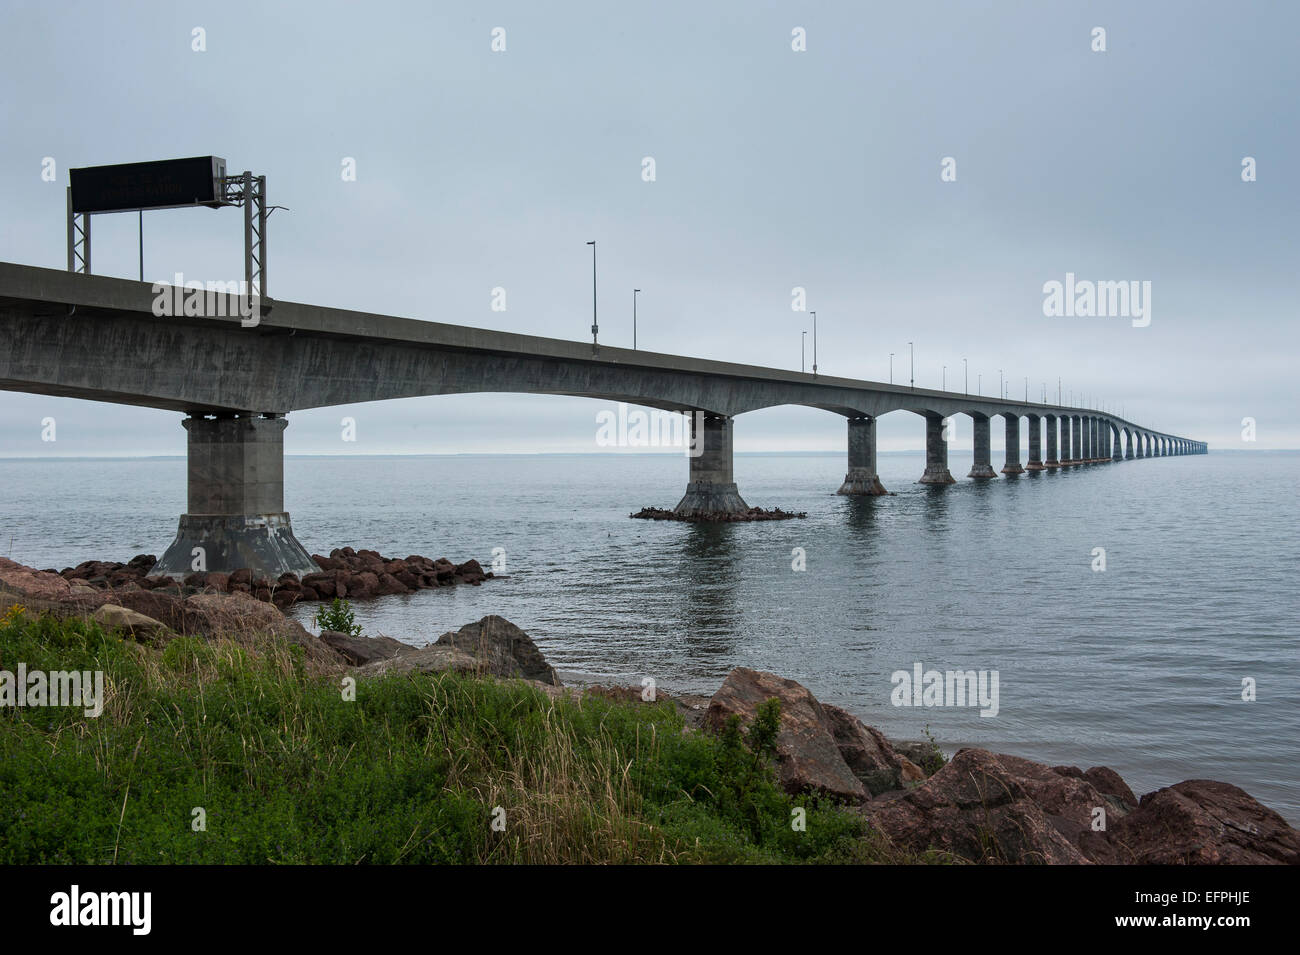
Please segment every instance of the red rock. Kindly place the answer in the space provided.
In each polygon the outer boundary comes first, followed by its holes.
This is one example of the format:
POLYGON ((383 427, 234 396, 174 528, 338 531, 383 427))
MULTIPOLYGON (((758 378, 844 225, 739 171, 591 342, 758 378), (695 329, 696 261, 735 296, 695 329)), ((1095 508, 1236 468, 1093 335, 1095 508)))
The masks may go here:
POLYGON ((389 573, 383 573, 378 578, 375 591, 375 596, 381 596, 403 594, 408 593, 409 589, 393 575, 389 573))
POLYGON ((1093 808, 1105 807, 1112 816, 1118 813, 1087 780, 1057 773, 1042 763, 978 749, 962 749, 953 759, 917 788, 895 797, 881 797, 863 808, 868 822, 898 845, 917 853, 934 848, 976 862, 1077 864, 1089 861, 1076 842, 1090 830, 1093 808))
POLYGON ((863 723, 847 711, 829 704, 822 704, 836 745, 847 766, 872 795, 901 788, 906 784, 924 779, 924 772, 905 756, 897 752, 880 731, 863 723))
POLYGON ((1081 842, 1090 859, 1099 863, 1218 865, 1300 864, 1300 834, 1277 814, 1234 785, 1206 780, 1188 780, 1143 796, 1137 810, 1109 823, 1106 832, 1086 832, 1081 842))
POLYGON ((868 791, 847 765, 835 740, 832 720, 812 694, 797 682, 746 668, 735 668, 711 700, 702 723, 713 732, 721 731, 730 715, 738 715, 746 726, 754 719, 759 705, 772 697, 781 701, 781 725, 777 740, 776 769, 780 784, 790 793, 813 791, 856 802, 868 799, 868 791))

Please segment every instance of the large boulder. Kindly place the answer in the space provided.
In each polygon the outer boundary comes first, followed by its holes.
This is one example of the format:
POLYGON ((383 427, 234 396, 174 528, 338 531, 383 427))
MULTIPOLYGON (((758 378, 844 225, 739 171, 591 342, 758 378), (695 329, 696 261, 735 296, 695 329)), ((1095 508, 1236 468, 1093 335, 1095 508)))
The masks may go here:
POLYGON ((227 636, 243 642, 249 642, 260 636, 274 636, 296 645, 303 647, 307 660, 315 664, 333 666, 339 664, 339 656, 334 650, 315 637, 296 621, 287 617, 272 605, 258 600, 249 593, 236 591, 229 593, 197 594, 184 599, 185 609, 193 615, 190 632, 201 633, 209 637, 227 636))
POLYGON ((385 636, 370 637, 358 636, 335 631, 325 630, 320 633, 320 640, 330 646, 348 663, 355 666, 362 666, 375 661, 389 659, 405 652, 413 652, 415 648, 393 638, 385 636))
POLYGON ((1084 833, 1090 833, 1095 808, 1106 809, 1110 821, 1122 816, 1125 808, 1116 806, 1086 778, 1061 773, 1041 763, 979 749, 964 749, 919 787, 895 797, 877 799, 863 809, 869 823, 899 845, 915 852, 935 848, 974 862, 1047 863, 1086 863, 1090 861, 1080 847, 1084 833))
POLYGON ((92 618, 105 627, 122 631, 140 641, 156 645, 166 642, 173 634, 170 628, 158 620, 133 610, 114 604, 103 604, 93 612, 92 618))
POLYGON ((19 604, 31 610, 44 610, 71 606, 90 612, 105 600, 103 593, 94 588, 83 586, 75 586, 56 573, 36 570, 6 558, 0 558, 0 602, 4 605, 1 610, 13 604, 19 604))
POLYGON ((1144 795, 1137 809, 1109 825, 1106 832, 1086 833, 1081 844, 1090 858, 1097 863, 1176 864, 1300 864, 1300 834, 1275 812, 1259 803, 1242 789, 1226 783, 1204 780, 1188 780, 1144 795))
POLYGON ((829 704, 821 704, 829 723, 831 732, 841 756, 855 777, 859 779, 872 796, 922 782, 926 774, 912 761, 897 751, 880 731, 863 723, 849 712, 829 704))
POLYGON ((817 792, 860 803, 870 796, 867 787, 853 772, 841 753, 835 737, 836 718, 801 684, 772 674, 741 667, 733 670, 711 700, 703 720, 704 728, 716 733, 723 728, 731 716, 738 716, 744 725, 752 722, 760 705, 772 697, 780 700, 780 728, 776 742, 776 771, 782 787, 789 793, 817 792))
POLYGON ((500 616, 489 615, 454 632, 443 633, 434 645, 454 648, 469 654, 479 661, 483 671, 499 677, 525 679, 560 687, 561 682, 555 670, 546 660, 531 638, 521 629, 500 616))
POLYGON ((369 662, 357 670, 358 675, 366 677, 380 677, 399 674, 427 674, 447 672, 456 672, 481 674, 485 672, 484 664, 474 655, 448 645, 436 644, 400 653, 394 656, 369 662))

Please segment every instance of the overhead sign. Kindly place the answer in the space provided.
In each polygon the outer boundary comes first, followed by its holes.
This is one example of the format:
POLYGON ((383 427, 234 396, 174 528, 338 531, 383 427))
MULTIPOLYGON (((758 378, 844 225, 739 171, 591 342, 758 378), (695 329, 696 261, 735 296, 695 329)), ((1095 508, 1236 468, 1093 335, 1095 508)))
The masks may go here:
POLYGON ((98 213, 195 206, 217 207, 222 201, 225 160, 214 155, 181 159, 78 168, 70 169, 72 210, 74 214, 98 213))

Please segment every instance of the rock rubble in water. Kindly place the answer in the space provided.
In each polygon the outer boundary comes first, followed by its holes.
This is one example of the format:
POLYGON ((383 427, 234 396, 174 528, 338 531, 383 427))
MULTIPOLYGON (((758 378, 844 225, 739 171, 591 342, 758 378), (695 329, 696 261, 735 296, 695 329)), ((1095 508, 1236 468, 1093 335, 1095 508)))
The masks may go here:
POLYGON ((768 510, 754 506, 743 512, 707 512, 684 515, 669 509, 645 507, 629 516, 634 519, 663 520, 695 523, 714 522, 741 522, 783 520, 808 517, 805 512, 791 512, 776 508, 768 510))
POLYGON ((473 559, 457 565, 445 558, 433 559, 413 554, 403 559, 385 557, 372 550, 345 547, 332 550, 329 556, 312 555, 320 570, 300 577, 287 572, 276 579, 255 578, 249 569, 224 572, 191 573, 181 581, 168 577, 147 577, 156 562, 155 555, 139 555, 126 562, 87 561, 62 571, 49 570, 71 583, 78 581, 98 590, 120 591, 149 590, 185 596, 204 591, 223 593, 242 592, 285 609, 301 601, 329 601, 337 597, 355 601, 461 584, 477 585, 494 576, 473 559))

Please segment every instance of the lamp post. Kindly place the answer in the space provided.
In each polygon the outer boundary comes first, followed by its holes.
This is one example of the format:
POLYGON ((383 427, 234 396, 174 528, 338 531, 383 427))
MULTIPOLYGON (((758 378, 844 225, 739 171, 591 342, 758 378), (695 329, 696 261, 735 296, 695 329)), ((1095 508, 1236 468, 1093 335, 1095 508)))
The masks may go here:
POLYGON ((596 241, 593 240, 586 243, 592 247, 593 253, 593 322, 591 330, 593 337, 593 350, 598 347, 597 295, 596 292, 596 241))
POLYGON ((963 357, 964 373, 964 393, 969 394, 968 383, 968 360, 963 357))
POLYGON ((894 353, 890 353, 889 356, 890 365, 889 380, 892 385, 893 379, 892 360, 894 356, 894 353))
POLYGON ((817 354, 817 327, 816 312, 814 309, 811 313, 813 321, 813 352, 812 372, 815 377, 818 371, 817 354))
POLYGON ((999 368, 999 397, 1000 399, 1004 397, 1005 380, 1004 377, 1003 370, 999 368))
POLYGON ((913 342, 909 342, 909 366, 910 386, 914 391, 914 351, 913 342))
POLYGON ((1028 401, 1028 379, 1029 378, 1025 377, 1025 398, 1026 404, 1028 401))
POLYGON ((634 336, 633 349, 637 350, 637 301, 636 296, 642 290, 638 289, 633 289, 634 297, 633 302, 634 306, 633 311, 633 326, 634 336))
POLYGON ((946 365, 942 365, 941 390, 946 391, 946 365))
POLYGON ((805 361, 806 339, 807 331, 803 330, 801 333, 801 373, 805 372, 805 361))

